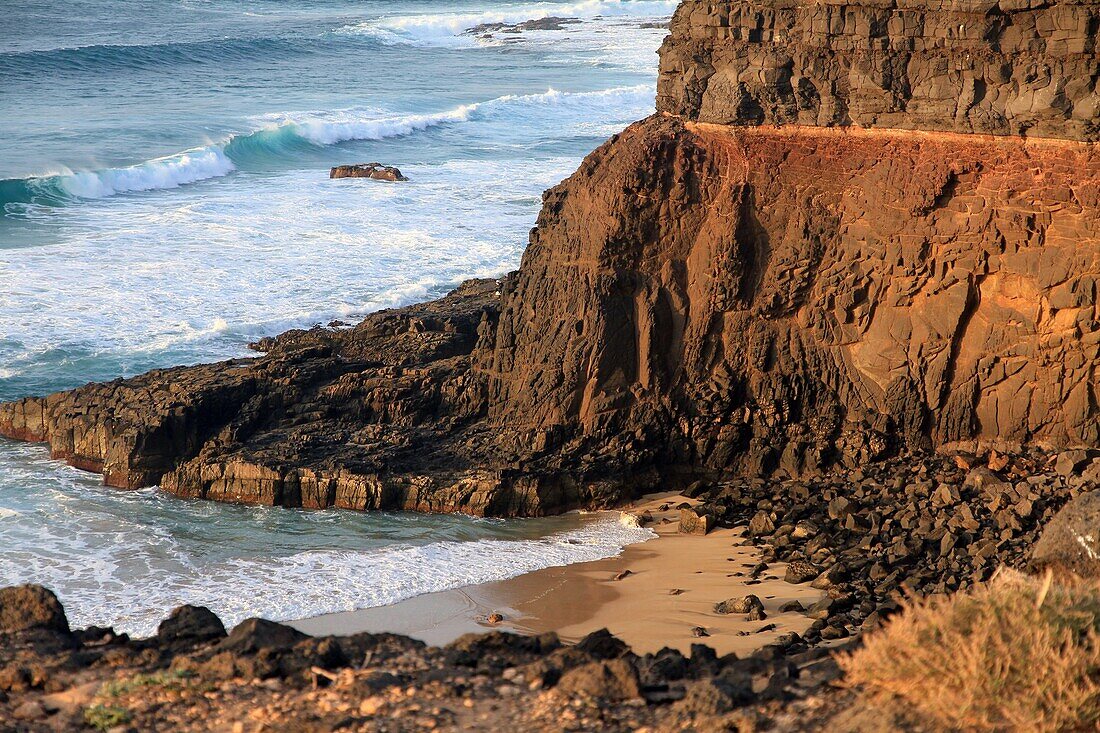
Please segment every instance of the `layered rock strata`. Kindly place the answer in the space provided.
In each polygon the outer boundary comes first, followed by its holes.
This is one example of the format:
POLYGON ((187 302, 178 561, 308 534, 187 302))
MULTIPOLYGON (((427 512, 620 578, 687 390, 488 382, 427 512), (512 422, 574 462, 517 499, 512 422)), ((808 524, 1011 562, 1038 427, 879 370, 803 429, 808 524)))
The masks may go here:
MULTIPOLYGON (((287 506, 409 509, 517 516, 615 504, 644 489, 747 474, 806 474, 839 463, 853 466, 899 451, 999 445, 1096 446, 1099 441, 1096 362, 1100 335, 1095 288, 1100 266, 1100 146, 1033 135, 1090 139, 1097 121, 1075 106, 1095 91, 1096 4, 1059 4, 1023 10, 989 6, 982 18, 1009 17, 979 47, 949 35, 925 49, 953 61, 1003 54, 1011 77, 1039 57, 1047 67, 1063 56, 1071 82, 1092 83, 1088 93, 1073 91, 1075 112, 1034 102, 1032 123, 984 128, 906 99, 868 129, 850 119, 713 117, 707 98, 736 100, 750 85, 723 92, 716 59, 765 58, 782 44, 803 79, 836 67, 848 25, 818 27, 817 14, 901 13, 900 9, 771 4, 762 18, 789 18, 834 61, 819 63, 797 42, 757 33, 712 32, 727 5, 685 2, 662 52, 661 113, 632 126, 589 155, 575 174, 548 193, 519 271, 498 281, 473 281, 439 301, 372 315, 354 329, 297 331, 265 341, 261 358, 170 370, 0 406, 0 434, 49 442, 53 453, 124 488, 155 484, 182 496, 287 506), (1012 132, 1012 137, 884 129, 874 125, 944 128, 1012 132), (1004 49, 1028 27, 1047 41, 1027 54, 1004 49), (688 118, 729 122, 836 122, 842 126, 711 125, 688 118), (1048 27, 1084 17, 1084 45, 1072 41, 1080 26, 1053 34, 1048 27)), ((946 10, 927 9, 916 36, 886 20, 874 27, 890 41, 874 52, 913 72, 905 89, 917 90, 921 55, 902 47, 904 38, 933 38, 946 10)), ((738 4, 737 13, 764 12, 752 4, 738 4)))
POLYGON ((785 124, 876 127, 1050 137, 1092 141, 1100 140, 1100 46, 1097 41, 1100 10, 1094 1, 1025 2, 1018 0, 873 0, 861 2, 802 2, 798 0, 684 0, 677 11, 662 51, 659 108, 695 120, 725 124, 785 124))

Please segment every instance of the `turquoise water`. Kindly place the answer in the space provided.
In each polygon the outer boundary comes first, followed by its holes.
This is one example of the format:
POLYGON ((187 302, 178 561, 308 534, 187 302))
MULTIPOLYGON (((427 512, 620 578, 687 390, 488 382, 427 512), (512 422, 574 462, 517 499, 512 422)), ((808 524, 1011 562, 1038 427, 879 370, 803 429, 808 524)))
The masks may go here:
MULTIPOLYGON (((653 111, 657 48, 675 3, 662 0, 589 0, 573 3, 186 0, 143 2, 8 0, 0 37, 0 365, 0 400, 38 394, 163 366, 237 356, 257 337, 441 294, 466 277, 499 274, 517 266, 544 189, 571 173, 584 155, 616 130, 653 111), (331 165, 375 160, 399 166, 412 180, 404 185, 326 178, 331 165), (517 22, 551 16, 575 18, 562 29, 476 36, 465 31, 485 22, 517 22)), ((538 525, 439 518, 283 513, 178 502, 154 491, 120 494, 44 457, 42 449, 0 442, 0 582, 42 581, 56 588, 80 621, 104 623, 123 598, 152 598, 138 616, 113 619, 130 630, 146 630, 160 612, 184 599, 201 600, 232 616, 248 611, 283 617, 372 605, 397 597, 364 593, 371 572, 344 584, 358 590, 321 599, 304 589, 300 564, 346 568, 350 561, 316 540, 320 525, 332 530, 363 568, 377 562, 409 563, 400 597, 483 578, 461 562, 427 563, 400 553, 425 545, 466 558, 469 542, 528 542, 531 552, 509 551, 523 562, 493 564, 496 575, 605 552, 645 535, 630 527, 597 543, 563 541, 557 555, 531 538, 580 531, 591 519, 565 518, 538 525), (231 528, 223 557, 205 558, 199 538, 212 526, 231 528), (268 594, 245 610, 232 606, 245 590, 251 599, 264 588, 268 594), (213 569, 245 562, 248 581, 213 569), (82 508, 93 506, 97 519, 82 519, 82 508)))

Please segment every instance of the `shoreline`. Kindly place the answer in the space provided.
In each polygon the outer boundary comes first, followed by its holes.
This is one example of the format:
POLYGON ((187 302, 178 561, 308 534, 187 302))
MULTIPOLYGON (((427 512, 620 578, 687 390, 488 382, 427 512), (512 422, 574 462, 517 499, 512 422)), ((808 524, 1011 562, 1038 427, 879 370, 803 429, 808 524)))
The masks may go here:
POLYGON ((716 529, 704 536, 678 533, 678 505, 699 503, 674 492, 647 495, 620 510, 637 516, 649 510, 654 522, 644 525, 658 534, 654 539, 627 546, 615 557, 534 571, 508 579, 420 595, 388 605, 284 622, 311 635, 344 635, 362 632, 403 634, 435 646, 445 645, 465 634, 503 630, 532 636, 553 631, 570 643, 604 627, 641 655, 669 647, 689 655, 692 644, 707 644, 719 654, 744 654, 772 642, 781 634, 792 632, 802 635, 814 620, 797 611, 778 612, 780 605, 795 599, 807 608, 825 594, 807 584, 791 585, 782 580, 786 564, 774 562, 755 579, 751 578, 752 568, 762 561, 759 549, 743 540, 742 529, 716 529), (717 602, 750 594, 758 595, 765 608, 766 620, 747 621, 744 614, 717 614, 713 608, 717 602), (503 621, 492 625, 485 620, 494 612, 503 615, 503 621), (706 628, 708 636, 694 636, 695 627, 706 628), (628 576, 615 580, 622 571, 630 571, 628 576))

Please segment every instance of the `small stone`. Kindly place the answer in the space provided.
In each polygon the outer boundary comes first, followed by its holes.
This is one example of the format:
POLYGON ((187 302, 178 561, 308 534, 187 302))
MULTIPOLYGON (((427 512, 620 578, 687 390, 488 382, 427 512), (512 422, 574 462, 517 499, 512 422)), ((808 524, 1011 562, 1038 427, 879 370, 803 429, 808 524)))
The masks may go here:
POLYGON ((801 602, 797 600, 791 600, 780 605, 778 609, 780 613, 793 612, 804 612, 805 608, 801 602))
POLYGON ((987 466, 991 471, 998 472, 1002 471, 1008 466, 1009 460, 1008 456, 1000 453, 995 450, 991 450, 987 462, 987 466))
POLYGON ((487 624, 495 625, 500 623, 504 621, 504 616, 498 612, 494 612, 489 614, 486 620, 487 624))
POLYGON ((631 570, 625 569, 616 574, 613 578, 614 581, 619 581, 633 574, 631 570))
POLYGON ((691 632, 693 637, 706 637, 711 636, 705 627, 698 626, 692 628, 691 632))

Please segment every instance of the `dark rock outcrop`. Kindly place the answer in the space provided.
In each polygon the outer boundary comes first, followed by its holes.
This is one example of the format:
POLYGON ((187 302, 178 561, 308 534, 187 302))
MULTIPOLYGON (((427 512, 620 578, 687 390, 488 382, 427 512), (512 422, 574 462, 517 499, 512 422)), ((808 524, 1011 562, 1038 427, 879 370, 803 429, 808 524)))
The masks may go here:
POLYGON ((70 630, 63 608, 55 595, 49 590, 38 585, 23 585, 0 588, 0 633, 11 633, 32 630, 41 630, 59 632, 67 635, 70 630))
POLYGON ((462 32, 467 35, 490 38, 495 33, 517 34, 529 31, 558 31, 565 30, 567 26, 581 23, 581 19, 568 17, 548 16, 543 18, 533 19, 516 23, 498 22, 479 24, 462 32))
POLYGON ((330 171, 330 179, 349 178, 369 178, 375 180, 394 182, 409 181, 398 168, 375 162, 369 163, 335 166, 330 171))
POLYGON ((677 9, 662 54, 658 101, 660 109, 691 119, 722 124, 856 126, 1065 138, 1094 141, 1100 139, 1100 45, 1097 40, 1100 6, 1089 0, 1022 3, 1014 0, 815 2, 795 0, 684 0, 677 9))
POLYGON ((156 637, 159 642, 166 645, 184 644, 188 645, 220 639, 226 637, 226 631, 220 619, 206 607, 185 605, 174 609, 169 616, 159 624, 156 637))

